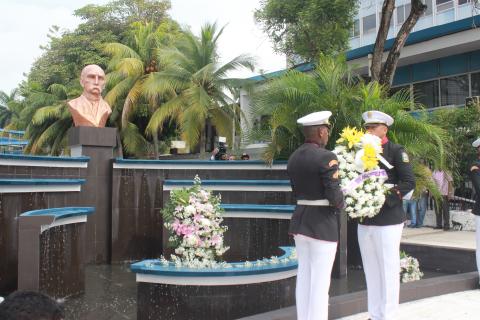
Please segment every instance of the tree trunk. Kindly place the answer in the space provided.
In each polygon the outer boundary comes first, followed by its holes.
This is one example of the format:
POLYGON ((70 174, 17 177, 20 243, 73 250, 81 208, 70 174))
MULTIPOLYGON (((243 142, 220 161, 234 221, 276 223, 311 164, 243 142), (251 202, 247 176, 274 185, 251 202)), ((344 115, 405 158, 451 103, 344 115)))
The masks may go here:
POLYGON ((388 87, 390 87, 393 81, 393 77, 397 66, 401 50, 404 46, 409 34, 422 14, 423 14, 427 6, 422 3, 421 0, 411 0, 411 9, 410 13, 408 17, 403 24, 396 37, 392 47, 389 53, 386 61, 382 69, 379 80, 379 83, 388 87))
POLYGON ((374 48, 371 67, 371 81, 379 81, 382 65, 383 55, 386 39, 388 35, 391 20, 392 16, 395 6, 395 0, 385 0, 383 3, 381 15, 381 20, 375 43, 374 48))
POLYGON ((203 155, 205 153, 206 147, 205 149, 206 141, 206 136, 205 138, 206 132, 206 126, 203 126, 202 130, 201 128, 200 139, 199 144, 200 150, 199 150, 201 155, 203 155))
POLYGON ((154 152, 155 160, 158 160, 159 158, 159 147, 158 134, 156 131, 153 135, 154 152))

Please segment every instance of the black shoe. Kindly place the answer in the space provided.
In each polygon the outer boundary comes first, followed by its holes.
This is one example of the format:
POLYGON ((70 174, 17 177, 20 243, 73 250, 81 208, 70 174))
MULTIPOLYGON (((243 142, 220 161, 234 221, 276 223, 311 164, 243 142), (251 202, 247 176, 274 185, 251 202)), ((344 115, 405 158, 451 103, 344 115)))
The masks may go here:
POLYGON ((440 226, 437 226, 432 229, 441 229, 444 227, 440 226))
POLYGON ((444 227, 443 230, 445 231, 449 231, 450 229, 450 227, 444 227))

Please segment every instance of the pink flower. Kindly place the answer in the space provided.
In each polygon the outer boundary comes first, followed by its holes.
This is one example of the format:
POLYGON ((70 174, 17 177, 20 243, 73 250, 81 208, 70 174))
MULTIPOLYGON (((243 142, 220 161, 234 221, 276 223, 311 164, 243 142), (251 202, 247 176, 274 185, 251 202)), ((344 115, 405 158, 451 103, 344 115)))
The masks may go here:
POLYGON ((181 225, 180 221, 177 219, 175 219, 171 226, 173 227, 171 228, 175 231, 177 231, 181 225))
POLYGON ((216 235, 212 236, 211 240, 211 244, 214 246, 216 246, 216 245, 221 243, 221 237, 219 235, 216 235))

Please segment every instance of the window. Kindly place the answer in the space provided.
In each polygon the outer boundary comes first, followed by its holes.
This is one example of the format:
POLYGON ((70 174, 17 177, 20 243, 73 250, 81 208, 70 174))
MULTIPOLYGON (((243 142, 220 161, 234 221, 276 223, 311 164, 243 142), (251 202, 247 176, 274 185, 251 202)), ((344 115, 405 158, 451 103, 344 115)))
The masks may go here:
POLYGON ((439 106, 439 95, 438 80, 430 81, 419 83, 414 84, 413 89, 414 95, 416 102, 423 104, 427 108, 434 108, 439 106))
POLYGON ((460 5, 467 4, 472 2, 472 0, 458 0, 458 4, 460 5))
POLYGON ((432 0, 424 0, 422 1, 427 7, 427 8, 424 13, 423 16, 428 16, 432 14, 433 10, 432 0))
POLYGON ((411 10, 411 4, 406 4, 398 7, 397 8, 397 25, 399 25, 403 24, 406 19, 409 15, 411 10))
POLYGON ((471 84, 472 96, 479 96, 480 94, 480 73, 472 73, 471 76, 471 84))
POLYGON ((353 23, 353 26, 351 32, 350 37, 358 37, 360 34, 360 21, 359 19, 355 19, 353 23))
POLYGON ((437 10, 437 12, 439 12, 447 10, 453 8, 454 4, 454 1, 452 0, 436 0, 437 10))
POLYGON ((377 15, 373 14, 365 17, 363 17, 363 32, 364 34, 376 31, 376 16, 377 15))
POLYGON ((440 80, 441 106, 451 105, 465 105, 465 98, 469 95, 468 79, 468 75, 462 75, 460 76, 456 76, 443 79, 440 80))

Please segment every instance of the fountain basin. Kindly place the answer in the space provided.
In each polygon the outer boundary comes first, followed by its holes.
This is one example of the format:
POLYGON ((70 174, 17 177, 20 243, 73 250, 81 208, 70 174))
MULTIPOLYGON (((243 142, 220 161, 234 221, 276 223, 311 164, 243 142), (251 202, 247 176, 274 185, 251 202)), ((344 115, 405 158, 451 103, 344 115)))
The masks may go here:
POLYGON ((167 319, 235 319, 292 305, 295 303, 295 283, 297 268, 297 263, 293 247, 280 247, 284 254, 276 258, 254 262, 237 262, 225 263, 224 267, 214 268, 199 268, 177 267, 172 262, 163 264, 156 260, 145 260, 131 265, 131 271, 136 273, 137 289, 137 319, 152 319, 160 314, 167 319))

